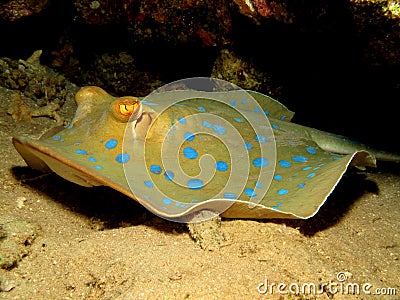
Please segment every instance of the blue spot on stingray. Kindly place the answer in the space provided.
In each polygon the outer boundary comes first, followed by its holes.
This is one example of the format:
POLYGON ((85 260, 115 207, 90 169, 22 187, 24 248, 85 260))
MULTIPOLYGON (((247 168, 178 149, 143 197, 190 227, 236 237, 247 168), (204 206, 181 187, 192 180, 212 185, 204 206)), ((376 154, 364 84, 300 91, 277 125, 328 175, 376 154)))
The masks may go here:
POLYGON ((72 129, 73 128, 73 124, 71 124, 66 128, 68 129, 72 129))
POLYGON ((306 170, 304 171, 309 170, 313 167, 310 166, 302 168, 302 170, 306 170))
POLYGON ((232 106, 236 106, 236 101, 235 100, 231 100, 230 103, 232 106))
POLYGON ((105 144, 104 146, 108 149, 112 149, 116 147, 118 143, 119 142, 115 139, 109 139, 105 144))
POLYGON ((189 141, 193 141, 195 137, 195 135, 194 135, 190 132, 185 132, 184 135, 185 140, 189 141))
POLYGON ((244 97, 241 101, 242 104, 245 104, 246 103, 246 99, 244 97))
POLYGON ((153 106, 157 106, 158 104, 159 103, 155 103, 145 100, 141 100, 141 104, 142 103, 146 105, 153 106))
POLYGON ((299 156, 292 157, 292 160, 296 162, 307 162, 308 160, 308 158, 304 156, 298 155, 299 156))
POLYGON ((56 140, 60 140, 61 136, 59 135, 57 135, 53 137, 53 140, 58 141, 56 140))
POLYGON ((187 185, 190 189, 194 190, 198 190, 203 188, 204 186, 204 184, 202 180, 198 179, 190 179, 189 181, 188 179, 187 185))
POLYGON ((226 133, 226 129, 222 126, 218 125, 212 125, 212 127, 215 133, 220 134, 224 134, 226 133))
POLYGON ((282 206, 282 202, 278 202, 277 204, 278 208, 280 206, 282 206))
POLYGON ((259 167, 259 168, 267 166, 269 163, 268 159, 262 157, 258 157, 260 158, 257 158, 253 160, 253 164, 255 167, 259 167))
POLYGON ((300 183, 298 186, 298 188, 303 188, 305 185, 305 183, 300 183))
POLYGON ((153 188, 154 186, 153 182, 149 180, 145 180, 147 181, 144 181, 144 184, 146 187, 153 188))
POLYGON ((187 206, 179 202, 175 202, 175 204, 173 205, 180 207, 185 207, 187 206))
POLYGON ((202 125, 207 128, 211 128, 212 126, 209 122, 205 121, 204 122, 203 120, 202 125))
POLYGON ((172 200, 168 198, 163 198, 163 203, 167 205, 171 204, 172 202, 172 200))
POLYGON ((316 173, 311 173, 306 176, 307 178, 311 178, 315 177, 316 173))
POLYGON ((100 165, 93 166, 97 169, 101 170, 104 168, 100 165))
POLYGON ((314 155, 314 153, 315 155, 317 151, 316 148, 308 146, 307 148, 306 146, 306 151, 309 153, 314 155))
POLYGON ((195 199, 194 200, 193 198, 190 202, 195 203, 199 201, 195 199))
POLYGON ((169 170, 166 170, 164 174, 164 177, 169 181, 173 180, 174 179, 174 175, 173 171, 169 170))
POLYGON ((253 197, 257 196, 256 191, 255 193, 254 189, 250 188, 247 188, 244 190, 246 195, 249 197, 253 197))
POLYGON ((253 147, 249 142, 245 142, 244 145, 247 150, 249 150, 253 149, 253 147))
POLYGON ((174 104, 173 105, 173 106, 184 107, 185 107, 185 105, 180 103, 176 103, 174 104))
POLYGON ((282 168, 287 168, 291 167, 291 163, 289 161, 285 160, 281 160, 280 159, 279 164, 282 168))
POLYGON ((276 174, 274 177, 274 179, 278 181, 282 180, 282 176, 280 174, 276 174))
POLYGON ((259 188, 263 188, 263 185, 259 182, 257 181, 255 184, 256 187, 259 188))
POLYGON ((89 153, 85 150, 81 149, 77 149, 75 152, 78 154, 88 155, 87 154, 89 153))
POLYGON ((222 161, 218 161, 217 163, 216 161, 216 169, 219 171, 223 172, 228 170, 229 168, 228 164, 226 162, 222 161))
POLYGON ((314 168, 313 169, 313 170, 317 170, 321 167, 318 166, 314 168))
POLYGON ((326 165, 324 164, 326 163, 321 163, 316 166, 320 167, 326 165))
POLYGON ((236 117, 232 119, 239 123, 241 123, 246 122, 244 120, 236 117))
POLYGON ((262 144, 264 144, 268 142, 268 138, 265 136, 261 134, 257 134, 254 138, 255 138, 255 140, 262 144))
POLYGON ((198 154, 196 150, 190 147, 187 147, 183 149, 183 153, 186 158, 191 159, 196 159, 198 156, 198 154))
POLYGON ((286 118, 286 116, 281 116, 280 118, 281 120, 285 120, 286 118))
POLYGON ((224 193, 223 197, 227 199, 237 199, 237 196, 233 193, 232 193, 226 192, 228 193, 224 193))
POLYGON ((278 130, 279 130, 279 126, 275 124, 272 124, 273 129, 278 130))
POLYGON ((288 190, 286 189, 282 189, 278 190, 278 192, 279 195, 284 195, 288 193, 288 190))
POLYGON ((181 117, 180 118, 179 116, 178 121, 183 124, 187 124, 187 122, 185 118, 181 117))
POLYGON ((267 115, 269 115, 269 111, 268 110, 264 110, 264 114, 267 115))
POLYGON ((64 142, 66 140, 62 139, 61 138, 60 142, 64 142))
POLYGON ((197 109, 203 112, 206 112, 206 109, 204 107, 200 106, 198 106, 197 109))
POLYGON ((88 160, 92 162, 96 162, 97 160, 97 159, 93 157, 89 157, 88 160))
POLYGON ((340 160, 342 158, 340 157, 334 157, 333 160, 340 160))
POLYGON ((126 153, 120 153, 122 154, 118 154, 115 159, 116 159, 116 161, 123 164, 128 162, 130 159, 130 155, 126 153))
POLYGON ((260 112, 261 111, 260 107, 256 107, 255 109, 254 107, 254 112, 260 112))
POLYGON ((150 168, 150 172, 151 172, 158 175, 159 174, 161 174, 162 170, 162 168, 158 165, 151 165, 150 168))

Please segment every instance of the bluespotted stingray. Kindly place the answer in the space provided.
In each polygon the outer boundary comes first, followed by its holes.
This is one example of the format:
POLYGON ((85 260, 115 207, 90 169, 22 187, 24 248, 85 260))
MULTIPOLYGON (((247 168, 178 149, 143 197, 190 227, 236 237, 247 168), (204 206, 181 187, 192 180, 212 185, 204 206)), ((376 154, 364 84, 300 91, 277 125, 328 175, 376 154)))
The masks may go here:
POLYGON ((258 92, 241 90, 218 92, 183 90, 156 92, 142 99, 129 96, 117 98, 110 95, 98 87, 83 87, 76 95, 77 111, 70 125, 54 135, 36 140, 24 137, 14 137, 13 144, 29 166, 42 171, 53 171, 67 180, 86 187, 99 186, 108 186, 132 198, 154 213, 168 219, 186 222, 196 220, 193 216, 205 210, 212 211, 229 218, 295 218, 306 219, 316 214, 335 187, 349 166, 363 167, 376 165, 376 159, 400 161, 400 156, 376 150, 340 136, 292 123, 293 112, 277 101, 258 92))

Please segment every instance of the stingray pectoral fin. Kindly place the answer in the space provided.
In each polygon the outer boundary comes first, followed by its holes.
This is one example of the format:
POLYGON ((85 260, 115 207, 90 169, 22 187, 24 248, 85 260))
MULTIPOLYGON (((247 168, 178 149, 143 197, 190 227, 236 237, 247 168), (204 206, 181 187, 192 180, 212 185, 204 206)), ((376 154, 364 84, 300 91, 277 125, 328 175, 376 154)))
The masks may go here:
POLYGON ((361 167, 376 167, 376 159, 374 155, 369 152, 364 150, 361 150, 356 152, 356 155, 353 155, 353 157, 351 161, 350 162, 350 166, 361 167))
POLYGON ((97 180, 92 176, 89 176, 81 170, 74 168, 53 157, 57 155, 49 153, 49 149, 42 150, 39 143, 36 144, 30 139, 14 137, 12 141, 16 149, 31 168, 44 172, 52 171, 67 180, 82 186, 89 187, 103 185, 102 183, 97 180))
POLYGON ((286 121, 290 122, 294 116, 294 112, 290 111, 288 108, 281 103, 274 99, 264 94, 255 91, 247 90, 246 89, 246 93, 250 94, 259 104, 262 108, 266 115, 268 115, 268 116, 282 121, 286 121))
POLYGON ((26 138, 20 137, 13 137, 12 141, 15 148, 27 164, 27 165, 36 170, 38 170, 44 172, 50 172, 51 170, 45 162, 37 157, 33 152, 28 149, 25 145, 26 138))
POLYGON ((341 156, 332 156, 332 159, 322 159, 320 165, 314 169, 293 164, 290 171, 278 168, 277 173, 282 174, 282 179, 273 181, 267 193, 262 201, 256 205, 251 205, 247 202, 241 201, 237 201, 227 210, 221 216, 231 218, 253 218, 257 219, 268 218, 279 218, 308 219, 316 214, 335 188, 350 165, 365 166, 372 166, 375 160, 373 156, 365 151, 357 151, 352 154, 341 156))
MULTIPOLYGON (((306 219, 315 215, 326 201, 350 166, 375 166, 375 158, 369 153, 365 151, 355 151, 354 153, 343 156, 334 156, 332 161, 328 162, 318 170, 313 170, 306 171, 306 175, 303 182, 306 184, 303 188, 298 188, 290 200, 291 202, 291 212, 299 218, 306 219)), ((296 179, 295 183, 299 183, 296 179)))
POLYGON ((50 129, 40 136, 40 140, 43 140, 53 136, 62 131, 65 129, 63 126, 58 126, 54 127, 50 129))
POLYGON ((291 212, 280 211, 270 207, 267 207, 261 204, 253 205, 249 205, 249 202, 236 200, 232 204, 229 208, 221 214, 222 217, 227 218, 236 218, 259 219, 272 219, 276 218, 287 219, 306 219, 296 215, 291 212))

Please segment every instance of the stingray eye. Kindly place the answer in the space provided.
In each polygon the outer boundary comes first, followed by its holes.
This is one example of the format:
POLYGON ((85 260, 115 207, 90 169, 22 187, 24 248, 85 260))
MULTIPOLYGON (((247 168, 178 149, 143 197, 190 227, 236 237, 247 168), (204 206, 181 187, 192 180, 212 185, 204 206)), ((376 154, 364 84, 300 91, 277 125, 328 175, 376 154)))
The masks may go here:
POLYGON ((112 107, 112 113, 113 115, 118 121, 125 122, 136 120, 141 116, 142 111, 142 107, 140 102, 137 98, 129 96, 125 97, 123 97, 119 98, 113 102, 112 107))
POLYGON ((128 115, 130 116, 137 106, 138 105, 134 104, 120 103, 119 106, 120 113, 123 115, 128 115))

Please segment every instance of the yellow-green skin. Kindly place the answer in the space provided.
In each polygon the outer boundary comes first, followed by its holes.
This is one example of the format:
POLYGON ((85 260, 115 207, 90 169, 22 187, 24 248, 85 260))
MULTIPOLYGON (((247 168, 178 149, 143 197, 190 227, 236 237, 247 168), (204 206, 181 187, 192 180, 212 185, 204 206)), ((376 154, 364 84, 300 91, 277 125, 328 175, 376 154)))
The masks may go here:
POLYGON ((364 145, 353 142, 341 137, 289 122, 294 114, 274 99, 259 93, 243 90, 223 92, 175 91, 152 94, 142 100, 140 112, 128 121, 115 118, 113 105, 123 98, 116 98, 97 87, 85 87, 75 95, 78 107, 75 117, 69 127, 46 139, 34 140, 26 138, 14 138, 13 142, 17 150, 31 167, 44 171, 50 169, 66 179, 84 186, 106 185, 119 191, 139 202, 151 211, 166 218, 189 221, 195 212, 204 209, 215 211, 225 217, 244 218, 309 218, 315 214, 334 188, 350 164, 360 166, 376 166, 373 154, 382 159, 400 161, 398 156, 369 149, 364 145))

